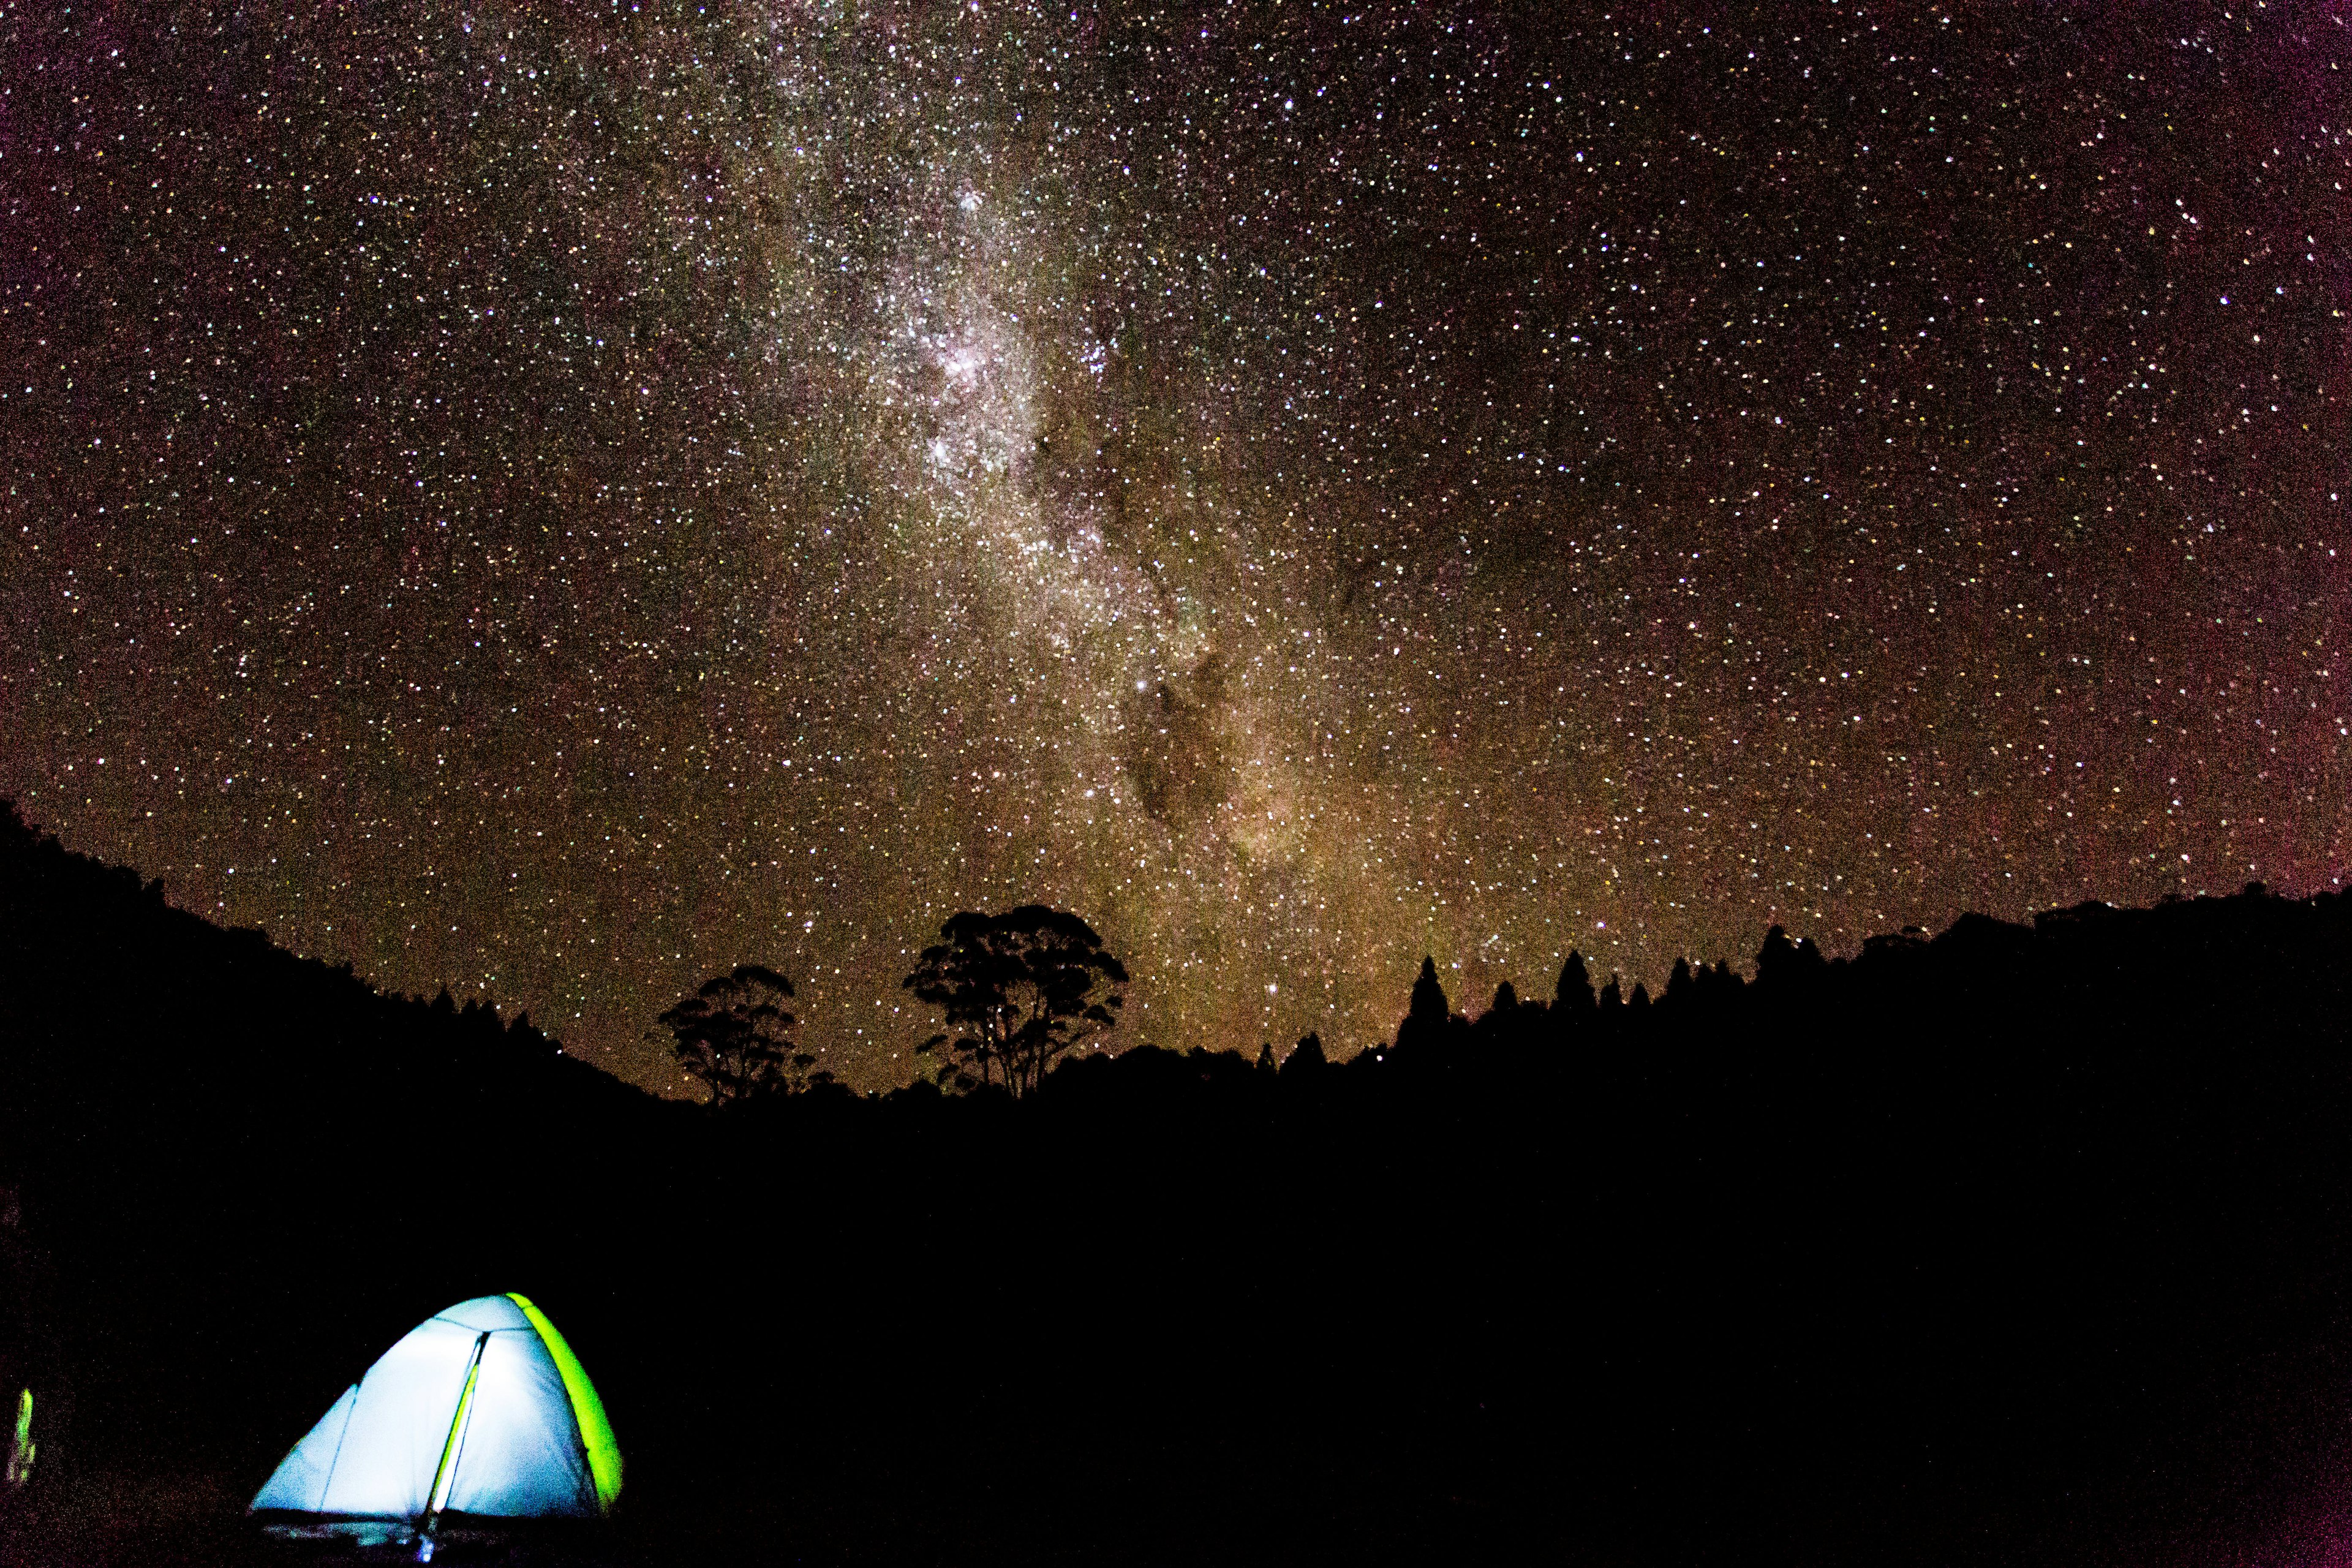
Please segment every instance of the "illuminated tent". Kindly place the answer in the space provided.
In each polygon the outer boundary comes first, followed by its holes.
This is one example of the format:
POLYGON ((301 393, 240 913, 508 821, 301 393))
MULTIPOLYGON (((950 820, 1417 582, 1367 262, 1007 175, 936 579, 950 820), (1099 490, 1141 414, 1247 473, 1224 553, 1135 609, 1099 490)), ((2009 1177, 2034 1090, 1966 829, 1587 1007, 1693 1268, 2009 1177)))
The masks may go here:
POLYGON ((483 1518, 597 1517, 609 1510, 621 1486, 622 1465, 614 1436, 596 1391, 561 1333, 531 1301, 512 1293, 462 1301, 428 1319, 389 1349, 291 1450, 252 1501, 252 1510, 289 1512, 323 1520, 385 1521, 428 1529, 444 1512, 483 1518))

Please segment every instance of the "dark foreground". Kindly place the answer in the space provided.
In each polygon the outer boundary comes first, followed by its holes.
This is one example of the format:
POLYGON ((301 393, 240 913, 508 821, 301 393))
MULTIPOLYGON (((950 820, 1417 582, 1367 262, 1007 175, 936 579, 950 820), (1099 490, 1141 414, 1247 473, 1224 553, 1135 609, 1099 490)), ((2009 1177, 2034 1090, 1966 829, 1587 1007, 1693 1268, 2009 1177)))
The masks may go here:
POLYGON ((1316 1070, 1262 1072, 1240 1056, 1144 1052, 1064 1069, 1031 1100, 812 1097, 729 1121, 643 1100, 490 1018, 371 998, 349 980, 171 912, 135 884, 21 840, 7 850, 4 1134, 25 1205, 23 1258, 45 1257, 60 1421, 6 1548, 17 1561, 63 1564, 274 1562, 238 1511, 284 1449, 383 1346, 436 1308, 483 1291, 526 1290, 559 1322, 604 1390, 630 1466, 610 1528, 505 1548, 506 1561, 926 1563, 1549 1561, 1577 1563, 2320 1563, 2352 1536, 2351 923, 2344 901, 2252 896, 1882 942, 1851 964, 1782 965, 1758 983, 1687 988, 1647 1013, 1541 1014, 1316 1070))

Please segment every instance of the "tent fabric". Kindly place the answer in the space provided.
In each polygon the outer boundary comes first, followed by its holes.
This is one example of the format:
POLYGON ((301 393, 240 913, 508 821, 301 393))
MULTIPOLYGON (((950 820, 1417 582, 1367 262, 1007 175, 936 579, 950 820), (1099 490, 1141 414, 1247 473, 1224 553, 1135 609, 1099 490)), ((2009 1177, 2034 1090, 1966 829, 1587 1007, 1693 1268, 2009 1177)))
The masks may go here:
POLYGON ((488 1517, 593 1517, 607 1510, 619 1487, 619 1455, 593 1385, 551 1323, 522 1297, 482 1297, 457 1304, 425 1321, 388 1350, 293 1448, 253 1500, 252 1508, 342 1517, 421 1521, 442 1510, 488 1517))
POLYGON ((305 1437, 289 1452, 252 1504, 257 1508, 278 1508, 318 1512, 361 1390, 356 1384, 347 1388, 305 1437))

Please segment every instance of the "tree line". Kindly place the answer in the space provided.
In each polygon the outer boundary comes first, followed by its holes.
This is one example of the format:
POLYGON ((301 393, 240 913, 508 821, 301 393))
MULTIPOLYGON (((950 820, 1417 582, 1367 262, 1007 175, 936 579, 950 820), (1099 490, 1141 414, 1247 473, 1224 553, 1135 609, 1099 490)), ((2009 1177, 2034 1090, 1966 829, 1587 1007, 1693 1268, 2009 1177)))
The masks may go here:
MULTIPOLYGON (((938 1010, 946 1026, 916 1048, 918 1079, 953 1092, 995 1088, 1017 1098, 1035 1089, 1055 1065, 1117 1026, 1129 973, 1089 923, 1073 912, 1032 903, 994 914, 961 910, 945 922, 901 987, 938 1010)), ((1749 986, 1727 959, 1695 966, 1680 957, 1657 999, 1638 981, 1628 994, 1616 973, 1597 987, 1581 952, 1570 950, 1548 1000, 1522 997, 1507 979, 1475 1019, 1453 1008, 1432 957, 1425 957, 1393 1040, 1371 1049, 1412 1053, 1460 1043, 1562 1043, 1638 1021, 1655 1009, 1695 1016, 1727 1006, 1749 986)), ((709 980, 659 1016, 681 1071, 701 1086, 713 1107, 835 1087, 835 1078, 793 1039, 793 982, 775 970, 751 963, 709 980)), ((1755 959, 1756 984, 1796 988, 1828 973, 1831 963, 1810 939, 1792 939, 1775 923, 1755 959)), ((1322 1063, 1328 1057, 1318 1034, 1308 1033, 1282 1059, 1264 1042, 1259 1066, 1322 1063)), ((1873 943, 1920 940, 1910 931, 1873 943)))

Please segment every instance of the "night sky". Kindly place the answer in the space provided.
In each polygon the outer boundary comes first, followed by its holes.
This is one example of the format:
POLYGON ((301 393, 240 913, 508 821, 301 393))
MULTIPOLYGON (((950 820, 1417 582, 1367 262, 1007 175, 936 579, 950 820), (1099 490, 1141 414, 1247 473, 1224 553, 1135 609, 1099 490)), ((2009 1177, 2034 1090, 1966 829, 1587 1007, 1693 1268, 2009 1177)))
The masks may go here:
POLYGON ((1473 1012, 1502 977, 1542 996, 1568 948, 1654 984, 1677 953, 1747 961, 1773 921, 1839 952, 1901 925, 2209 889, 2334 887, 2352 869, 2352 564, 2346 391, 2352 384, 2352 9, 2342 4, 1702 7, 611 4, 239 8, 4 0, 0 23, 0 791, 71 846, 163 877, 173 901, 409 991, 491 996, 631 1079, 675 1084, 652 1017, 706 975, 756 960, 799 981, 804 1037, 855 1085, 899 1081, 934 1019, 896 984, 948 913, 1045 900, 1086 913, 1137 973, 1121 1038, 1250 1049, 1316 1028, 1340 1053, 1391 1032, 1424 952, 1473 1012))

